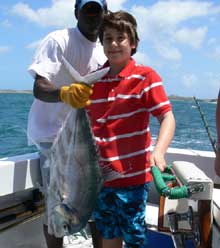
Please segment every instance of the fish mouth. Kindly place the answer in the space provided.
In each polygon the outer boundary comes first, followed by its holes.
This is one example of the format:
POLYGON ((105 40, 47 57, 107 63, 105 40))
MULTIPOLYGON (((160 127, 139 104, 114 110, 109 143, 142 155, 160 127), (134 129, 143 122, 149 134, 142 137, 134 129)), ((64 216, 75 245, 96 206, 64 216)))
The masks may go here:
POLYGON ((109 51, 108 54, 111 55, 116 55, 121 53, 121 51, 109 51))
POLYGON ((81 230, 82 223, 81 222, 80 217, 77 210, 74 208, 70 208, 67 204, 63 203, 60 203, 62 204, 56 206, 54 209, 54 213, 56 221, 55 225, 57 225, 60 227, 57 229, 61 229, 63 234, 65 235, 69 235, 77 232, 81 230))

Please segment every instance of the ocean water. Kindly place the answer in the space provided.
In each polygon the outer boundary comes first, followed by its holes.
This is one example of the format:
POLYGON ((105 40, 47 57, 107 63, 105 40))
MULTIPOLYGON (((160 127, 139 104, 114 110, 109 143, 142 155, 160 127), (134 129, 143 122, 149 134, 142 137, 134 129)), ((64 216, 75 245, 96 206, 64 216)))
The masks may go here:
MULTIPOLYGON (((0 158, 24 154, 37 151, 36 146, 28 146, 27 143, 26 133, 28 113, 34 97, 30 94, 26 94, 18 93, 20 94, 0 93, 0 158)), ((176 121, 176 130, 174 138, 170 146, 176 148, 180 148, 212 151, 212 147, 206 130, 199 112, 194 101, 178 101, 172 101, 173 109, 176 121)), ((200 106, 208 124, 213 139, 216 139, 215 124, 215 114, 216 104, 204 102, 200 102, 200 106)), ((159 128, 157 120, 152 117, 151 124, 150 126, 153 139, 156 139, 159 128)))

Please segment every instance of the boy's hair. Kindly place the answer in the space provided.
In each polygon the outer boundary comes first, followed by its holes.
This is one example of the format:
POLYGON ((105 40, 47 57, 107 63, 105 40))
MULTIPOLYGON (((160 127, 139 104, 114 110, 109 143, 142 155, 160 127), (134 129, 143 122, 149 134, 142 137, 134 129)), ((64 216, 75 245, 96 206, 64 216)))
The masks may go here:
POLYGON ((132 55, 136 53, 137 48, 139 40, 139 38, 137 32, 137 23, 135 19, 132 15, 127 12, 121 10, 121 11, 114 12, 108 11, 108 13, 104 15, 104 19, 101 26, 99 36, 101 42, 103 45, 103 36, 106 29, 107 28, 117 29, 118 31, 127 33, 131 44, 136 46, 132 49, 131 54, 132 55))

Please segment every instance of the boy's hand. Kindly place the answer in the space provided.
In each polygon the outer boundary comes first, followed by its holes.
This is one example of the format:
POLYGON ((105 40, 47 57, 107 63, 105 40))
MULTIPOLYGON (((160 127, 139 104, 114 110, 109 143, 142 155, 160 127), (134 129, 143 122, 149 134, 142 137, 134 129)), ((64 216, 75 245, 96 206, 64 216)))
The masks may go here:
POLYGON ((150 165, 151 167, 156 165, 160 170, 162 172, 163 172, 166 166, 166 161, 165 161, 163 153, 160 152, 156 150, 155 150, 151 153, 150 158, 150 165))
POLYGON ((89 105, 90 103, 89 98, 93 92, 90 86, 89 86, 84 83, 73 83, 69 86, 65 86, 61 87, 60 92, 60 97, 61 101, 65 103, 70 105, 75 108, 82 108, 89 105))
POLYGON ((216 175, 220 177, 220 152, 218 151, 217 150, 215 161, 215 169, 216 175))

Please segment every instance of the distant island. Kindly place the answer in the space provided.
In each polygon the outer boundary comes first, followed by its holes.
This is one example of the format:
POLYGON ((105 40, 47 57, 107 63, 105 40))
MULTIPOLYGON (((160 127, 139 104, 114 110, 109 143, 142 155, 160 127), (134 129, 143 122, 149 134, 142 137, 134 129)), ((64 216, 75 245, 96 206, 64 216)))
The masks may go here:
MULTIPOLYGON (((194 101, 194 98, 192 97, 186 97, 174 95, 171 95, 167 97, 171 100, 189 101, 194 101)), ((197 98, 197 100, 201 101, 217 103, 217 99, 203 99, 197 98)))
POLYGON ((1 91, 0 89, 0 93, 13 93, 11 94, 15 93, 18 94, 19 93, 23 93, 32 94, 32 90, 18 90, 6 89, 2 89, 1 91))
MULTIPOLYGON (((34 92, 31 90, 16 90, 7 89, 3 90, 0 90, 0 93, 17 93, 15 94, 22 93, 31 94, 34 92)), ((175 95, 171 95, 167 97, 171 100, 188 101, 194 101, 193 97, 186 97, 175 95)), ((217 101, 217 99, 198 99, 200 98, 196 99, 200 101, 211 102, 216 103, 217 101)))

